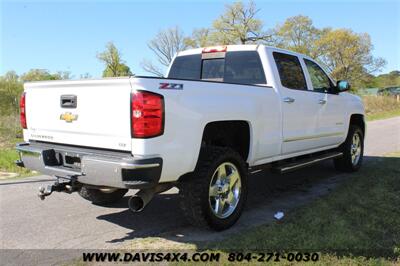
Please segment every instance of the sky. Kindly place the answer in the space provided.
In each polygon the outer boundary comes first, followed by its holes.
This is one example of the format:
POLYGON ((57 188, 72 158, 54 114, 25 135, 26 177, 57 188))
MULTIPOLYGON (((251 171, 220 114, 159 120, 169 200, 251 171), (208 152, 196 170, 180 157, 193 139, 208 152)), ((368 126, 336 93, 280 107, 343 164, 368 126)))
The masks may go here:
MULTIPOLYGON (((156 1, 152 0, 144 1, 64 1, 18 1, 0 0, 0 76, 11 69, 21 74, 33 68, 47 69, 52 72, 69 70, 76 79, 82 74, 90 73, 92 77, 100 77, 104 68, 103 64, 96 58, 96 54, 103 51, 107 42, 112 41, 121 52, 123 58, 134 73, 138 75, 148 74, 140 67, 143 59, 155 60, 154 56, 147 46, 147 42, 153 38, 160 30, 178 25, 188 36, 194 28, 209 27, 216 18, 223 13, 224 7, 230 1, 180 1, 174 0, 156 1)), ((301 14, 310 17, 316 27, 349 28, 358 33, 368 32, 374 46, 373 55, 387 60, 387 64, 382 73, 400 69, 400 1, 363 1, 359 0, 343 1, 317 1, 313 0, 297 1, 292 0, 260 1, 255 0, 256 5, 260 10, 257 17, 263 20, 265 29, 274 27, 289 17, 301 14)))

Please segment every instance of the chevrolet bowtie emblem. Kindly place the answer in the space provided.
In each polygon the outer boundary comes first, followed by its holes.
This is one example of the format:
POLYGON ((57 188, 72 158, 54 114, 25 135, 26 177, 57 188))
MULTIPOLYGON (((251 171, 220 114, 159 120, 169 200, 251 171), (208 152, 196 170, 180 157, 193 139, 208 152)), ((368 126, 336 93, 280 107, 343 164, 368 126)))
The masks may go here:
POLYGON ((71 121, 76 121, 78 119, 78 115, 75 115, 69 112, 67 112, 65 113, 60 115, 60 120, 63 120, 69 123, 73 122, 71 121))

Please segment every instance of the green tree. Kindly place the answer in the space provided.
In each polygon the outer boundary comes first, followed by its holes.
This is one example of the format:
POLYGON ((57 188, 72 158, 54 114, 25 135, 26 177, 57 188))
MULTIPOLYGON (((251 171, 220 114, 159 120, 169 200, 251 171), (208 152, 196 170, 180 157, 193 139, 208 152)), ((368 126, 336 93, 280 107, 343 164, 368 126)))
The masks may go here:
POLYGON ((144 70, 158 76, 163 76, 163 72, 170 64, 176 53, 189 47, 193 48, 202 47, 213 45, 241 44, 267 42, 272 37, 263 31, 263 24, 261 20, 256 17, 258 10, 254 2, 251 1, 246 4, 242 2, 237 2, 226 6, 223 14, 217 19, 213 23, 211 28, 203 28, 195 29, 190 37, 186 37, 181 29, 177 26, 160 31, 148 44, 149 49, 153 52, 157 60, 156 64, 149 60, 143 60, 141 64, 144 70))
POLYGON ((316 46, 320 54, 318 58, 320 61, 324 63, 335 79, 346 79, 353 83, 354 87, 362 86, 369 74, 379 71, 385 66, 386 62, 383 58, 377 58, 372 55, 372 48, 373 48, 370 37, 367 33, 360 34, 356 33, 349 29, 336 29, 326 31, 315 43, 316 46))
POLYGON ((121 58, 121 54, 116 47, 112 42, 109 42, 106 46, 106 50, 102 52, 97 54, 97 58, 105 64, 105 69, 103 72, 103 77, 109 77, 128 76, 132 75, 132 73, 130 69, 121 58))
POLYGON ((184 41, 187 47, 196 48, 201 47, 205 47, 213 45, 215 45, 215 39, 214 41, 211 32, 212 34, 212 29, 206 28, 199 28, 193 30, 191 37, 188 37, 184 39, 184 41))
POLYGON ((197 47, 203 47, 213 45, 246 44, 253 43, 270 43, 272 37, 271 34, 267 34, 263 29, 263 24, 262 20, 257 18, 258 10, 256 4, 252 1, 245 3, 239 1, 234 3, 226 5, 224 12, 220 17, 213 21, 211 28, 205 28, 195 29, 190 37, 185 39, 188 46, 196 48, 197 47))
POLYGON ((0 77, 0 143, 8 143, 8 140, 15 137, 20 132, 19 125, 19 120, 18 116, 19 110, 18 106, 19 102, 19 97, 23 90, 23 85, 18 76, 14 71, 10 71, 1 76, 0 77))
POLYGON ((282 24, 274 28, 273 33, 275 46, 305 54, 316 59, 323 63, 334 79, 348 79, 352 84, 354 89, 365 86, 374 86, 377 82, 372 74, 382 69, 386 62, 381 58, 377 58, 372 55, 373 48, 370 37, 367 33, 359 34, 347 29, 335 29, 327 28, 319 29, 315 27, 309 17, 298 15, 299 16, 290 17, 282 24))
POLYGON ((45 69, 32 69, 25 73, 21 76, 21 80, 25 82, 33 81, 50 80, 55 80, 70 79, 71 77, 70 72, 66 71, 60 71, 56 73, 52 74, 47 70, 45 69))
POLYGON ((18 112, 18 101, 19 97, 23 90, 23 85, 21 81, 20 83, 19 76, 13 71, 8 71, 5 75, 0 77, 0 115, 9 115, 13 113, 18 112))
POLYGON ((400 86, 400 71, 392 71, 391 73, 379 75, 376 79, 377 79, 378 86, 383 88, 384 87, 396 86, 400 86))
POLYGON ((285 20, 283 24, 277 26, 273 29, 273 33, 274 45, 279 47, 297 52, 308 55, 313 57, 318 55, 318 50, 315 46, 315 43, 327 29, 320 30, 313 26, 312 20, 308 16, 297 15, 299 16, 290 17, 285 20))
POLYGON ((213 23, 212 34, 211 38, 215 44, 245 44, 266 41, 270 40, 271 36, 263 31, 263 21, 255 17, 259 11, 253 1, 251 1, 246 4, 240 1, 232 4, 226 5, 224 13, 217 19, 213 23))

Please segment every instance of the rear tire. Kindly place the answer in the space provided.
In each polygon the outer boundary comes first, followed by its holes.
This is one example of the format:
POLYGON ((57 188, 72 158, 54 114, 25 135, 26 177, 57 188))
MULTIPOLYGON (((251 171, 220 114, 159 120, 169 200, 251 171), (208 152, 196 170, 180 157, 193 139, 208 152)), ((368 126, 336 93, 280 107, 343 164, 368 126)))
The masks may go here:
POLYGON ((116 202, 122 199, 124 196, 128 191, 127 189, 111 189, 107 191, 106 189, 99 189, 91 188, 84 186, 83 185, 78 192, 81 197, 97 205, 105 205, 116 202))
POLYGON ((201 227, 208 227, 218 231, 226 229, 230 227, 239 219, 244 207, 247 195, 247 174, 246 165, 244 161, 238 153, 229 148, 210 146, 202 148, 195 171, 182 181, 179 186, 180 206, 184 215, 191 224, 201 227))
POLYGON ((363 132, 359 126, 354 125, 350 125, 348 135, 345 142, 339 147, 339 151, 343 152, 343 156, 334 160, 334 164, 336 169, 340 171, 349 172, 354 172, 358 170, 361 166, 363 160, 364 144, 364 139, 363 132))

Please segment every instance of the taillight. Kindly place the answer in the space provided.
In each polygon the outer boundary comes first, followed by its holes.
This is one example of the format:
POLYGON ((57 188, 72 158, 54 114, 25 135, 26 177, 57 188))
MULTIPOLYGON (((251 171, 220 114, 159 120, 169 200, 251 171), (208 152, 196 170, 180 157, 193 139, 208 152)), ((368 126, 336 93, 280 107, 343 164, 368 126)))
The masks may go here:
POLYGON ((163 134, 164 128, 164 101, 163 96, 155 93, 144 91, 138 91, 132 94, 131 103, 131 133, 132 137, 137 138, 146 138, 158 136, 163 134))
POLYGON ((19 105, 20 109, 20 123, 22 128, 25 129, 27 128, 26 111, 26 105, 25 101, 26 97, 26 93, 24 91, 21 96, 19 105))

